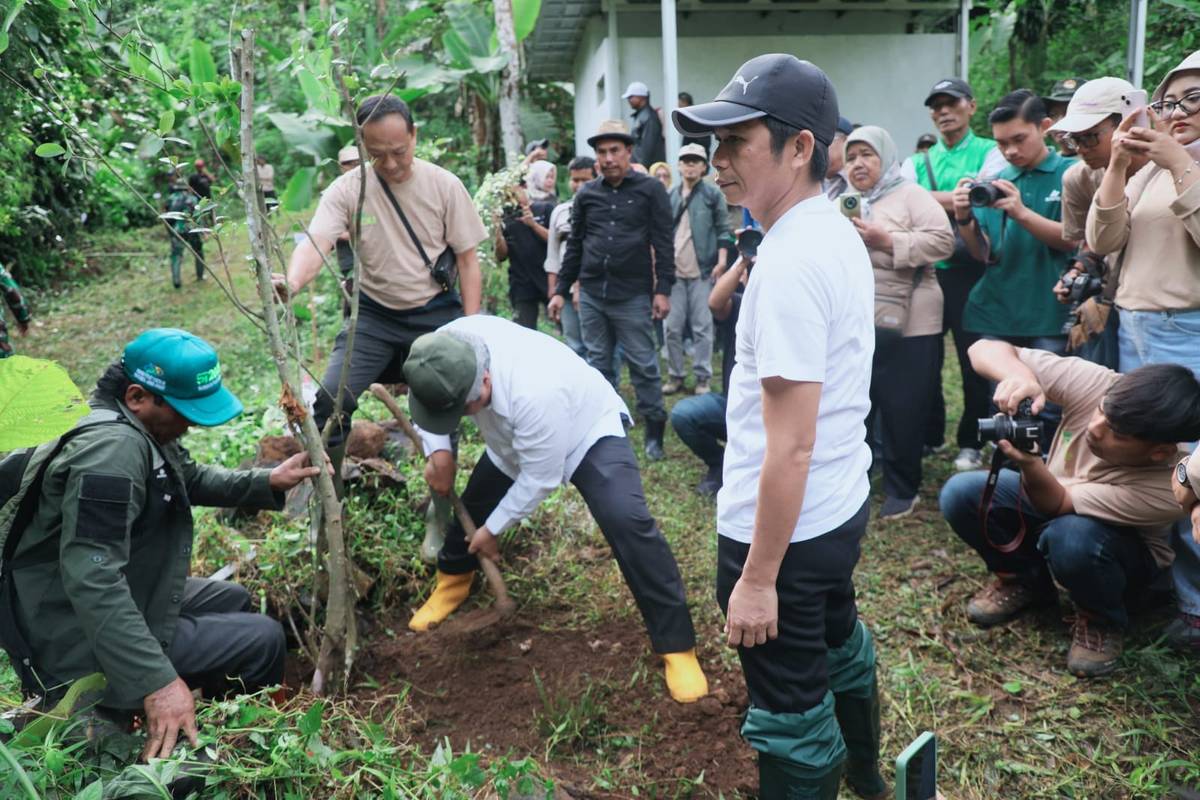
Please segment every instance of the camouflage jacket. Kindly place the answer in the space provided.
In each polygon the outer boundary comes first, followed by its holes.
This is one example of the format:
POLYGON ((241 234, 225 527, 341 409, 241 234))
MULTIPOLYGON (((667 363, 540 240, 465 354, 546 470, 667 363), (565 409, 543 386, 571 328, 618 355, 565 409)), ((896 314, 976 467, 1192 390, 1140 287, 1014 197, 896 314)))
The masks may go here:
MULTIPOLYGON (((0 290, 6 303, 18 322, 23 325, 30 321, 31 316, 18 285, 11 274, 0 264, 0 290)), ((0 359, 10 356, 13 352, 9 339, 7 326, 3 314, 0 312, 0 359)))

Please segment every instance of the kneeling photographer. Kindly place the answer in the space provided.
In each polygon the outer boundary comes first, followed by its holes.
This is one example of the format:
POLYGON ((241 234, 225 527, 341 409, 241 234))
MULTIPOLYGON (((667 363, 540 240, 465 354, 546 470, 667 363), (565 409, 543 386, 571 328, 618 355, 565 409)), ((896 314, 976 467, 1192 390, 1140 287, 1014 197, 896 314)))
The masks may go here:
POLYGON ((1129 618, 1124 599, 1145 590, 1173 560, 1168 528, 1183 512, 1171 494, 1170 475, 1179 456, 1177 443, 1200 437, 1200 382, 1184 367, 1171 364, 1145 366, 1124 376, 1086 361, 987 340, 975 343, 969 352, 973 367, 983 376, 999 383, 993 400, 1003 413, 992 420, 981 420, 981 435, 998 439, 998 453, 991 472, 979 471, 952 476, 941 492, 941 511, 954 531, 981 555, 996 580, 969 600, 967 618, 983 627, 1010 621, 1027 609, 1056 603, 1055 581, 1067 590, 1076 609, 1067 668, 1076 675, 1094 677, 1114 671, 1129 618), (1063 417, 1045 463, 1036 450, 1040 424, 1034 416, 1049 401, 1062 405, 1063 417))

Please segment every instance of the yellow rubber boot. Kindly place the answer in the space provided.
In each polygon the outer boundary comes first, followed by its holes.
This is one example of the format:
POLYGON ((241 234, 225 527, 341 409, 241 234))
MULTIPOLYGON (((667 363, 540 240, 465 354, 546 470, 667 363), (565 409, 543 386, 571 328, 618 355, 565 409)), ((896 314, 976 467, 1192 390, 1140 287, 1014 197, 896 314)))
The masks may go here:
POLYGON ((443 621, 465 601, 469 594, 475 571, 459 574, 448 574, 438 570, 435 589, 429 598, 413 616, 409 623, 409 629, 416 631, 426 631, 433 625, 443 621))
POLYGON ((708 682, 698 662, 694 649, 686 651, 662 655, 665 666, 665 678, 670 695, 676 702, 683 703, 696 702, 708 693, 708 682))

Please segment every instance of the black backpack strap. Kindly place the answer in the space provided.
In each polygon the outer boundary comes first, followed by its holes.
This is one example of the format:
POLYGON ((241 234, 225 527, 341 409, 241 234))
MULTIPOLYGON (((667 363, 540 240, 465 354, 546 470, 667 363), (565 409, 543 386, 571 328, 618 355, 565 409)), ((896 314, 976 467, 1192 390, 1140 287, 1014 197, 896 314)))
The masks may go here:
MULTIPOLYGON (((699 182, 688 195, 681 208, 675 216, 673 221, 672 230, 676 230, 681 221, 683 215, 687 213, 692 200, 701 189, 699 182)), ((682 197, 682 188, 681 195, 682 197)))
POLYGON ((386 180, 377 176, 385 194, 399 217, 408 234, 413 242, 427 268, 432 274, 434 265, 428 256, 414 230, 386 181, 386 180))
POLYGON ((921 154, 923 156, 926 173, 930 182, 930 191, 939 191, 938 185, 934 173, 930 157, 929 156, 927 151, 921 154))

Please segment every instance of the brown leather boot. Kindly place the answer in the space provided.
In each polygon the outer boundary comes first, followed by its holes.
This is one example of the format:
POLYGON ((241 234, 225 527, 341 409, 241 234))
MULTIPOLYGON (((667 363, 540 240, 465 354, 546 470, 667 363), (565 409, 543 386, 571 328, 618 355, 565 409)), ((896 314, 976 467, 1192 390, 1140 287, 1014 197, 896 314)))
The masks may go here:
POLYGON ((1068 670, 1073 674, 1080 677, 1101 677, 1114 672, 1123 650, 1123 633, 1118 629, 1105 625, 1085 612, 1079 611, 1072 621, 1072 642, 1068 656, 1068 670))
POLYGON ((967 606, 967 616, 973 623, 982 627, 988 627, 1012 620, 1029 608, 1051 604, 1054 599, 1053 594, 1026 584, 999 577, 972 597, 967 606))

